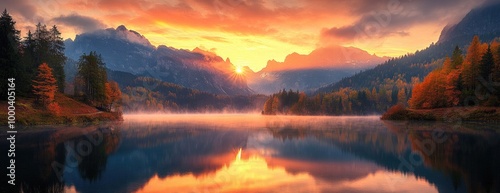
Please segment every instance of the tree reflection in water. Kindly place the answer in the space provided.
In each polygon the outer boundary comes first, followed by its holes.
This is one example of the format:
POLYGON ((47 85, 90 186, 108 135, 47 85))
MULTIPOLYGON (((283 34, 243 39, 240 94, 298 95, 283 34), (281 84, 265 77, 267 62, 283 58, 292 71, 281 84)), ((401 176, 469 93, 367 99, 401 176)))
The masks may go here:
POLYGON ((133 192, 206 190, 224 192, 258 191, 262 192, 280 190, 287 192, 333 192, 366 191, 391 192, 395 191, 422 192, 499 192, 500 176, 499 161, 500 135, 498 126, 483 124, 462 124, 458 126, 441 123, 403 122, 383 122, 375 118, 358 117, 346 118, 327 117, 319 118, 281 117, 252 124, 246 121, 244 130, 237 124, 245 118, 211 120, 205 117, 201 123, 185 119, 177 122, 172 118, 166 122, 125 122, 121 125, 79 128, 49 129, 25 132, 17 142, 19 166, 18 173, 19 186, 10 192, 69 192, 133 192), (84 143, 90 135, 97 139, 102 134, 102 142, 90 146, 92 151, 81 159, 77 166, 71 167, 67 146, 70 142, 75 144, 84 143), (65 165, 63 178, 60 182, 51 164, 55 162, 65 165), (433 136, 437 129, 446 140, 437 141, 433 136), (241 159, 235 159, 241 147, 241 159), (88 131, 89 135, 82 135, 82 130, 88 131), (433 147, 429 152, 429 141, 433 147))

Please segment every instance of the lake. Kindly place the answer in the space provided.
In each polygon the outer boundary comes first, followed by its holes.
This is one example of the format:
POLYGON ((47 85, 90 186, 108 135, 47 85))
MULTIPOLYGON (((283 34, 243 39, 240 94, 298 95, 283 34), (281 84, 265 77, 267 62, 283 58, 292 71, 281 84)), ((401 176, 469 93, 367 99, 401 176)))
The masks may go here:
MULTIPOLYGON (((229 114, 225 115, 126 115, 123 122, 89 126, 47 126, 22 129, 18 132, 16 142, 16 187, 8 186, 4 175, 1 192, 35 192, 126 193, 130 192, 147 193, 173 192, 186 193, 236 192, 296 192, 300 193, 331 192, 429 192, 466 192, 470 193, 489 192, 500 192, 500 126, 484 123, 459 123, 405 122, 380 121, 377 116, 361 117, 309 117, 248 115, 229 114)), ((6 153, 8 145, 6 140, 0 140, 1 151, 6 153)), ((1 135, 2 139, 7 138, 4 127, 1 135)), ((7 166, 3 158, 2 167, 7 166)))

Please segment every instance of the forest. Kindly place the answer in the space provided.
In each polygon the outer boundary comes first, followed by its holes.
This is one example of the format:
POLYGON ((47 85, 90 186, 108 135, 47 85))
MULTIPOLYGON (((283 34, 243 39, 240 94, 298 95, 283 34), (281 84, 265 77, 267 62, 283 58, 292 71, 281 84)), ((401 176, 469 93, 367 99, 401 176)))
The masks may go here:
MULTIPOLYGON (((28 31, 25 37, 20 38, 20 31, 15 28, 15 22, 5 9, 0 18, 0 66, 4 69, 0 73, 0 79, 5 80, 9 79, 16 84, 16 96, 34 100, 32 107, 54 115, 59 115, 61 112, 61 108, 57 101, 56 96, 63 96, 66 84, 64 67, 68 58, 64 54, 65 47, 61 34, 55 25, 49 28, 45 25, 40 23, 36 25, 34 32, 28 31)), ((78 72, 75 78, 75 94, 73 97, 88 105, 107 112, 116 111, 120 110, 119 106, 121 98, 121 93, 116 82, 108 80, 105 68, 105 64, 98 53, 92 52, 89 55, 83 54, 78 62, 78 72)), ((0 96, 2 100, 6 99, 7 84, 1 84, 0 89, 0 96)))
POLYGON ((281 114, 304 115, 360 115, 379 114, 388 110, 391 106, 398 105, 418 109, 428 109, 449 107, 477 105, 486 106, 498 106, 500 83, 500 41, 496 39, 490 43, 481 43, 479 37, 475 36, 468 47, 466 56, 458 46, 451 53, 451 57, 436 60, 430 63, 422 65, 414 64, 409 66, 421 66, 428 69, 434 69, 421 81, 418 76, 411 77, 410 81, 405 80, 405 75, 401 74, 392 78, 385 78, 377 87, 357 89, 346 87, 327 93, 320 93, 310 96, 298 91, 287 91, 283 90, 270 96, 263 108, 262 114, 271 115, 281 114))
MULTIPOLYGON (((95 52, 85 53, 81 55, 77 61, 71 60, 64 55, 65 45, 57 26, 53 26, 49 29, 41 23, 37 24, 34 32, 28 31, 25 37, 21 38, 19 31, 15 29, 15 22, 6 10, 2 13, 0 37, 1 45, 1 65, 5 70, 0 73, 0 79, 14 78, 17 86, 17 96, 33 99, 35 108, 49 112, 54 115, 59 115, 61 111, 61 105, 57 103, 56 96, 65 95, 103 111, 114 112, 155 112, 159 113, 200 112, 259 112, 267 97, 263 95, 235 96, 220 95, 204 92, 144 76, 139 76, 124 72, 112 71, 106 68, 106 64, 101 55, 95 52)), ((2 100, 6 99, 6 84, 2 84, 0 93, 2 100)))

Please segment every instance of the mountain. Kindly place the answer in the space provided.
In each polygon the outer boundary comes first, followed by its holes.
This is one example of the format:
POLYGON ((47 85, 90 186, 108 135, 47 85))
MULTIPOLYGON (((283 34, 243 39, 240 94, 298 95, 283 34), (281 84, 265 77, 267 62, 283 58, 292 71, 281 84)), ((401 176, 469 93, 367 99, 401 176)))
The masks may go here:
POLYGON ((354 47, 331 46, 319 48, 306 55, 302 55, 297 53, 293 53, 287 56, 283 62, 278 62, 274 60, 270 60, 265 68, 249 77, 249 86, 260 93, 272 93, 282 89, 303 90, 309 90, 318 88, 340 80, 344 77, 352 75, 359 71, 371 68, 389 58, 372 55, 365 51, 354 47))
POLYGON ((408 54, 388 61, 379 65, 374 68, 344 79, 336 83, 331 84, 317 90, 316 93, 326 93, 349 87, 355 89, 370 88, 375 88, 387 82, 395 82, 398 80, 408 83, 412 82, 412 78, 418 77, 421 81, 430 72, 434 69, 440 66, 432 62, 451 55, 451 53, 457 45, 464 53, 474 35, 478 35, 482 42, 490 42, 500 35, 500 28, 497 24, 499 23, 500 3, 488 4, 472 10, 458 23, 454 25, 449 25, 443 29, 438 43, 433 43, 425 49, 417 51, 413 54, 408 54))
MULTIPOLYGON (((481 39, 488 38, 493 38, 497 37, 500 30, 500 25, 498 25, 500 22, 500 2, 495 4, 488 4, 476 9, 471 10, 460 22, 454 25, 449 25, 444 28, 439 39, 438 43, 450 41, 462 41, 462 38, 466 37, 471 37, 475 35, 480 35, 481 39)), ((470 41, 470 39, 466 39, 466 41, 470 41)))
POLYGON ((70 59, 77 61, 82 54, 94 51, 102 55, 104 61, 107 67, 112 70, 132 73, 136 75, 147 76, 198 90, 216 94, 235 95, 245 95, 253 93, 246 84, 246 79, 242 76, 235 76, 234 71, 234 67, 229 60, 225 60, 213 53, 196 48, 192 51, 188 50, 178 49, 161 45, 156 48, 142 35, 121 25, 115 29, 111 28, 77 35, 74 41, 69 39, 65 41, 66 48, 65 53, 70 59))

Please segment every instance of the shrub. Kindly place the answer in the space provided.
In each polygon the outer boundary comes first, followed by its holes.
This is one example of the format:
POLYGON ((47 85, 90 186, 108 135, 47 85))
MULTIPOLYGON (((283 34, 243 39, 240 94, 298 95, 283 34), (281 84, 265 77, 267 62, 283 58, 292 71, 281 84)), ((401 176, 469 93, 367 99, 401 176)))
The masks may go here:
POLYGON ((407 119, 407 116, 408 112, 403 104, 399 103, 401 104, 397 104, 388 109, 387 112, 382 115, 381 119, 386 120, 403 120, 407 119))

